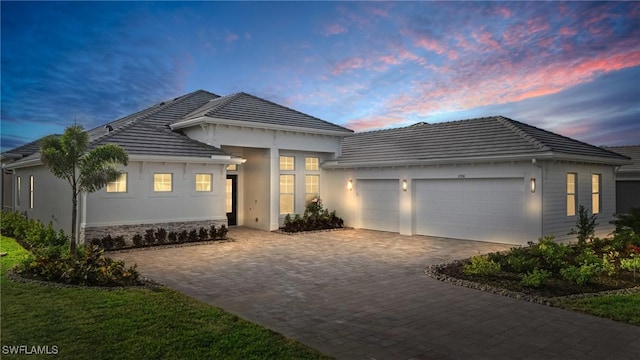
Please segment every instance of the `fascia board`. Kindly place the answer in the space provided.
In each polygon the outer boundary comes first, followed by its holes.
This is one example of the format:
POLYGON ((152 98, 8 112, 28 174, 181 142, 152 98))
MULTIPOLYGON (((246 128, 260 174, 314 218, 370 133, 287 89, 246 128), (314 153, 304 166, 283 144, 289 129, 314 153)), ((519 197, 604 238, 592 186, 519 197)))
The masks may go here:
POLYGON ((213 155, 210 157, 192 157, 170 156, 148 155, 129 155, 129 161, 148 162, 184 163, 195 163, 218 164, 241 164, 247 161, 246 159, 234 157, 227 155, 213 155))
POLYGON ((225 125, 238 127, 253 128, 278 131, 285 131, 303 133, 320 135, 337 136, 343 137, 352 136, 355 132, 315 129, 309 128, 260 123, 248 121, 240 121, 203 116, 183 121, 170 125, 172 130, 180 129, 204 124, 225 125))

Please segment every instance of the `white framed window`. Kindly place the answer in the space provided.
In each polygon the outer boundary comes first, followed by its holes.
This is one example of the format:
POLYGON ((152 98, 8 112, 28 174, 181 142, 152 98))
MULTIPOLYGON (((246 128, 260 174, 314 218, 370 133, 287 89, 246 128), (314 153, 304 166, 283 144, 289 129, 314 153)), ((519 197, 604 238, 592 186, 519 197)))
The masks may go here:
POLYGON ((295 186, 295 175, 280 175, 280 214, 289 214, 294 212, 295 186))
POLYGON ((172 173, 154 173, 154 192, 171 192, 172 190, 172 173))
POLYGON ((229 164, 226 168, 227 171, 237 171, 237 164, 229 164))
POLYGON ((316 198, 319 196, 319 175, 305 175, 305 198, 307 202, 316 198))
POLYGON ((127 192, 127 173, 121 173, 119 177, 115 180, 107 183, 106 190, 107 193, 123 193, 127 192))
POLYGON ((576 199, 577 177, 577 173, 566 173, 566 210, 567 216, 575 216, 576 212, 576 199))
POLYGON ((292 156, 280 156, 279 161, 279 167, 281 171, 284 170, 295 170, 295 158, 292 156))
POLYGON ((305 160, 305 170, 310 171, 318 171, 319 169, 319 158, 315 157, 306 157, 305 160))
POLYGON ((17 176, 16 183, 16 205, 19 206, 20 206, 21 200, 21 177, 19 176, 17 176))
POLYGON ((591 191, 592 203, 592 214, 596 214, 600 213, 601 203, 601 174, 592 174, 591 179, 592 187, 591 191))
POLYGON ((196 192, 210 192, 212 188, 212 174, 199 173, 195 175, 195 188, 196 192))
POLYGON ((34 176, 30 176, 29 187, 29 208, 32 209, 34 208, 34 187, 35 185, 34 180, 34 176))
POLYGON ((231 179, 226 179, 226 212, 230 214, 233 210, 233 180, 231 179))

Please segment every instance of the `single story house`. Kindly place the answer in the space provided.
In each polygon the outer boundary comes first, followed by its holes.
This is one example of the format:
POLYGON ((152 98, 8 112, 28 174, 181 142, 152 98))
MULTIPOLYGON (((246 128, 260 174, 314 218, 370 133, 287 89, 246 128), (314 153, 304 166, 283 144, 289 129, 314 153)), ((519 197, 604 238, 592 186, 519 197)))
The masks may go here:
POLYGON ((621 166, 617 172, 616 183, 616 213, 627 213, 633 208, 640 208, 640 144, 633 146, 626 146, 606 147, 608 149, 631 158, 633 164, 621 166))
MULTIPOLYGON (((562 241, 574 238, 566 234, 575 226, 579 204, 599 215, 599 235, 603 236, 612 231, 608 223, 616 209, 616 169, 631 163, 628 157, 500 116, 434 124, 420 123, 408 127, 360 133, 245 93, 222 96, 200 90, 170 100, 88 131, 92 147, 112 142, 121 145, 131 158, 119 179, 100 191, 82 195, 79 206, 79 232, 82 240, 108 234, 130 236, 150 228, 163 227, 168 230, 192 229, 213 224, 241 225, 266 230, 277 230, 286 214, 303 213, 306 201, 320 196, 327 208, 336 209, 347 226, 385 231, 518 244, 525 244, 547 234, 553 234, 562 241)), ((5 206, 70 231, 71 196, 68 184, 54 177, 41 163, 36 142, 2 153, 3 171, 10 178, 3 183, 11 191, 3 191, 5 206)))

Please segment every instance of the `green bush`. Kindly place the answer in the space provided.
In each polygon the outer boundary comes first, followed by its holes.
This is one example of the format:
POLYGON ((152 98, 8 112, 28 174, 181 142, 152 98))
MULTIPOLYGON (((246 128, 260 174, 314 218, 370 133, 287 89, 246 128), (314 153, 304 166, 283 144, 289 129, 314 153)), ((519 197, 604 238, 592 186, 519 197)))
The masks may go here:
POLYGON ((61 246, 35 249, 30 256, 19 263, 16 268, 17 273, 25 277, 48 281, 89 286, 128 286, 140 284, 139 274, 136 269, 136 265, 127 268, 123 261, 116 261, 103 255, 104 250, 98 246, 88 245, 79 248, 79 252, 77 260, 69 255, 68 248, 61 246))
POLYGON ((560 270, 561 276, 568 281, 576 283, 577 285, 581 285, 592 282, 592 280, 602 272, 601 265, 596 263, 588 264, 585 263, 579 266, 570 265, 560 270))
POLYGON ((226 226, 225 225, 221 225, 220 229, 218 231, 216 239, 227 239, 228 230, 226 226))
POLYGON ((499 273, 501 270, 501 265, 495 261, 491 260, 486 256, 478 255, 479 256, 474 256, 470 259, 470 263, 463 265, 463 272, 468 275, 490 276, 499 273))
POLYGON ((537 259, 530 262, 534 263, 534 267, 540 266, 538 267, 554 272, 558 271, 566 265, 568 261, 568 257, 574 252, 571 248, 563 244, 555 242, 553 234, 538 239, 538 243, 533 245, 528 249, 526 249, 528 258, 537 259))
POLYGON ((337 216, 335 211, 330 212, 326 209, 324 209, 320 197, 307 202, 303 216, 297 214, 292 218, 290 214, 287 214, 284 219, 282 230, 289 232, 294 232, 318 230, 324 229, 341 228, 345 225, 343 219, 337 216))
POLYGON ((3 235, 15 238, 22 246, 28 249, 32 249, 38 247, 57 246, 65 244, 69 241, 69 237, 65 234, 63 230, 56 232, 51 221, 45 226, 39 221, 32 219, 28 219, 23 215, 17 212, 9 211, 1 211, 1 219, 0 228, 3 235))
POLYGON ((596 223, 597 215, 593 214, 589 216, 588 211, 583 205, 579 206, 578 218, 576 221, 576 229, 572 228, 568 235, 577 235, 578 243, 580 245, 585 245, 588 240, 593 240, 595 232, 595 228, 598 224, 596 223))
POLYGON ((539 287, 546 284, 547 280, 552 276, 551 272, 543 269, 536 269, 523 275, 520 283, 525 286, 538 288, 539 287))

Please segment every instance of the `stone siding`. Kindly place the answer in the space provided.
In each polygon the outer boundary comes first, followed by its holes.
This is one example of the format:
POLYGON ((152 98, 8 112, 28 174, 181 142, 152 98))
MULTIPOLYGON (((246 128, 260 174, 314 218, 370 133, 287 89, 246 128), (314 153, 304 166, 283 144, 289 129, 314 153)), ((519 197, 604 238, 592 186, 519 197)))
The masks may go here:
POLYGON ((110 234, 112 237, 123 236, 127 244, 132 244, 134 234, 145 235, 146 230, 151 229, 157 230, 159 228, 163 228, 168 232, 181 232, 185 230, 188 232, 192 230, 199 230, 202 226, 208 230, 212 224, 218 229, 222 224, 228 227, 228 223, 226 219, 223 220, 211 220, 180 222, 169 222, 149 224, 122 225, 98 227, 91 227, 81 228, 79 235, 80 243, 87 242, 91 239, 96 238, 102 238, 110 234))

